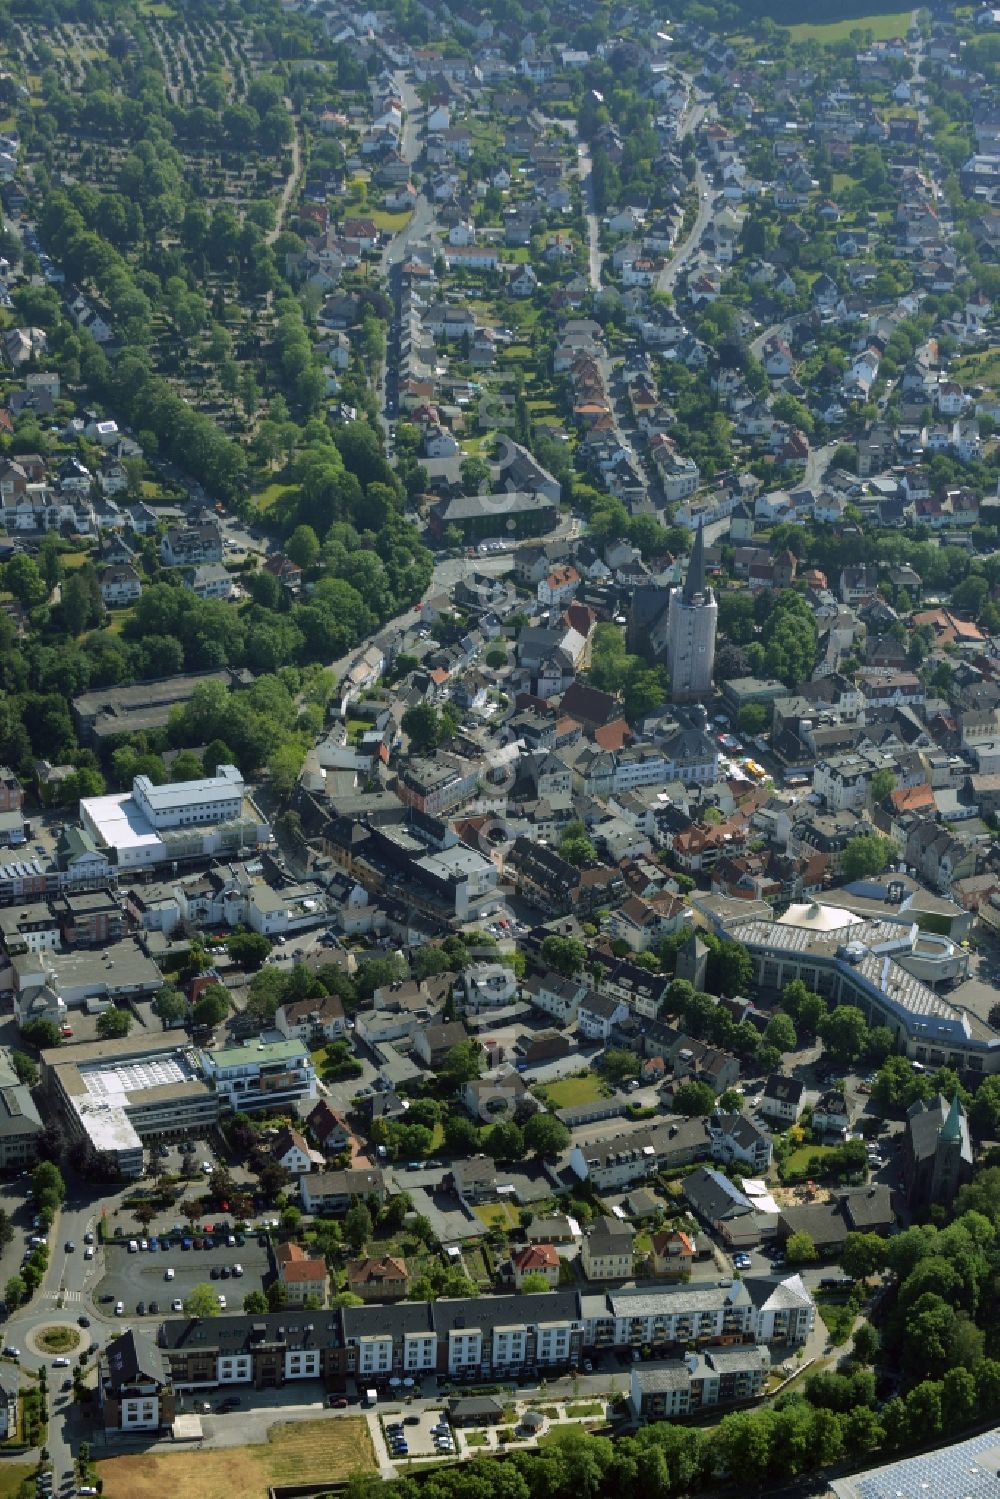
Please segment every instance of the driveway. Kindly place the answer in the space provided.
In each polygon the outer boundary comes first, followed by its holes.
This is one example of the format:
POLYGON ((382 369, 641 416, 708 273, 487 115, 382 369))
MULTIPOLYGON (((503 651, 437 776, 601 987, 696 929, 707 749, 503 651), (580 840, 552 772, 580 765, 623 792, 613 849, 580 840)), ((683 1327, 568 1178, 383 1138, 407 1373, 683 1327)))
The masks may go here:
POLYGON ((410 1194, 414 1211, 428 1218, 437 1237, 443 1243, 464 1239, 479 1238, 484 1234, 484 1224, 464 1207, 453 1192, 440 1188, 436 1190, 407 1185, 406 1189, 410 1194))

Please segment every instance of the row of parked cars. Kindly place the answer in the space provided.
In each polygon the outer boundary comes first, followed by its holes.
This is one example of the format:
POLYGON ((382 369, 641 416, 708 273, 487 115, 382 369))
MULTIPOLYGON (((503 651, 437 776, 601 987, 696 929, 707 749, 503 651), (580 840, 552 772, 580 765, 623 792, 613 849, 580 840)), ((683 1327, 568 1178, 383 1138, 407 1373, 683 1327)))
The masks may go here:
MULTIPOLYGON (((385 1429, 387 1442, 392 1456, 406 1456, 410 1453, 405 1431, 405 1425, 420 1425, 420 1416, 413 1415, 405 1418, 405 1422, 386 1422, 385 1429)), ((455 1452, 454 1441, 449 1424, 442 1418, 431 1429, 436 1449, 443 1454, 455 1452)))
POLYGON ((142 1252, 165 1252, 173 1248, 188 1250, 212 1249, 224 1245, 230 1248, 246 1245, 246 1236, 242 1233, 230 1233, 217 1230, 212 1233, 192 1234, 184 1234, 177 1230, 179 1237, 165 1235, 158 1237, 154 1236, 149 1239, 128 1240, 128 1250, 130 1254, 142 1252))

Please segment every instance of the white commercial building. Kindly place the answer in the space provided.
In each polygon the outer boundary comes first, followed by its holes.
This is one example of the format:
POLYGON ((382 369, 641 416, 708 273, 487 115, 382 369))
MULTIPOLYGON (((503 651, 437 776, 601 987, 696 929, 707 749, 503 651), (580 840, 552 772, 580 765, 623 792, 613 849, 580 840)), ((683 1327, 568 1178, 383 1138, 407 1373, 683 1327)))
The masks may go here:
POLYGON ((270 828, 245 791, 243 779, 236 767, 224 764, 214 777, 155 786, 144 774, 135 777, 131 794, 116 794, 84 799, 80 803, 80 820, 97 845, 112 851, 119 869, 149 868, 165 861, 180 861, 236 853, 270 839, 270 828))
POLYGON ((154 828, 169 828, 193 824, 224 821, 238 816, 241 810, 244 787, 243 777, 234 765, 219 765, 216 776, 155 786, 145 774, 134 777, 132 795, 136 804, 154 828))

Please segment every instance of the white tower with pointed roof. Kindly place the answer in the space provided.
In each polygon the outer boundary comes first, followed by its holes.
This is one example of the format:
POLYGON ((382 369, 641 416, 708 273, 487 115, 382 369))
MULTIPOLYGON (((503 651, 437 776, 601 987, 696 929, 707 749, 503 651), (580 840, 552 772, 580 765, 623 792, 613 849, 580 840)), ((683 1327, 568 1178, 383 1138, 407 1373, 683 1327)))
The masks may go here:
POLYGON ((672 701, 692 701, 706 699, 711 694, 716 640, 718 607, 713 591, 706 585, 703 529, 699 527, 696 533, 685 583, 670 590, 668 609, 666 655, 671 681, 672 701))

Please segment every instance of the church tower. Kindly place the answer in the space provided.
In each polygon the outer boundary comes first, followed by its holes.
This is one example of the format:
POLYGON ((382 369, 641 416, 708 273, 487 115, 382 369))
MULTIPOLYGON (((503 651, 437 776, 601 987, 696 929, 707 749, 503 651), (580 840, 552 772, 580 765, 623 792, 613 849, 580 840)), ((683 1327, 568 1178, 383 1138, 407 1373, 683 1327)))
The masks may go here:
POLYGON ((706 585, 703 529, 699 527, 696 532, 685 583, 670 590, 668 607, 666 657, 671 680, 671 698, 676 702, 701 700, 708 697, 712 688, 718 608, 713 591, 706 585))

